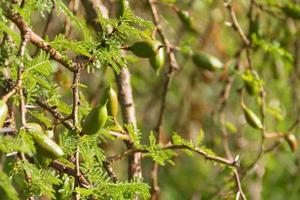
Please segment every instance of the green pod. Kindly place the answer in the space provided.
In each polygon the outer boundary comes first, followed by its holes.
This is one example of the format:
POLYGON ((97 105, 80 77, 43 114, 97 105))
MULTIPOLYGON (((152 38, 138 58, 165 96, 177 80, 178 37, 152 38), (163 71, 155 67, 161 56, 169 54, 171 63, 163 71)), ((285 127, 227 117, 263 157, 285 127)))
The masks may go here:
POLYGON ((297 137, 296 139, 295 135, 291 134, 288 134, 285 138, 289 145, 292 151, 295 152, 297 150, 298 144, 297 137))
POLYGON ((107 100, 107 109, 108 115, 112 116, 115 119, 117 116, 118 112, 118 108, 119 104, 118 101, 118 97, 116 92, 111 86, 107 88, 105 92, 104 97, 101 102, 102 102, 103 105, 107 100))
POLYGON ((144 58, 150 58, 154 56, 158 53, 159 48, 161 48, 161 43, 157 41, 151 40, 143 40, 145 41, 140 41, 135 43, 132 45, 128 47, 128 51, 129 50, 134 54, 139 57, 144 58))
POLYGON ((37 132, 33 131, 35 132, 31 132, 33 139, 34 139, 37 151, 46 157, 48 157, 54 159, 58 158, 64 155, 64 153, 60 147, 51 139, 48 136, 41 132, 37 132))
POLYGON ((99 132, 101 128, 103 128, 106 122, 108 117, 108 113, 106 105, 107 103, 103 104, 105 105, 100 106, 100 105, 91 110, 89 114, 87 116, 83 124, 82 133, 83 134, 91 135, 95 134, 99 132))
POLYGON ((246 105, 242 104, 242 108, 244 113, 244 115, 248 124, 252 127, 258 129, 262 129, 263 127, 261 120, 259 118, 253 111, 246 107, 246 105))
POLYGON ((4 124, 8 114, 8 107, 6 103, 2 100, 0 100, 0 128, 2 128, 4 124))
POLYGON ((289 17, 296 20, 300 20, 300 6, 299 6, 295 4, 290 4, 292 3, 285 5, 281 8, 284 13, 289 17))
POLYGON ((192 58, 195 65, 203 69, 209 70, 210 71, 214 71, 218 69, 222 69, 223 67, 223 63, 217 58, 213 56, 203 53, 198 52, 193 54, 192 58))
POLYGON ((119 18, 122 17, 124 14, 125 10, 129 8, 129 4, 128 0, 119 0, 117 12, 116 14, 118 19, 119 18))
POLYGON ((149 63, 150 61, 151 66, 157 73, 158 75, 160 71, 163 67, 165 63, 165 53, 163 48, 161 48, 157 51, 159 52, 153 57, 149 58, 149 63))
POLYGON ((177 14, 179 18, 186 27, 191 28, 192 26, 192 18, 188 11, 180 10, 179 11, 178 9, 177 14))

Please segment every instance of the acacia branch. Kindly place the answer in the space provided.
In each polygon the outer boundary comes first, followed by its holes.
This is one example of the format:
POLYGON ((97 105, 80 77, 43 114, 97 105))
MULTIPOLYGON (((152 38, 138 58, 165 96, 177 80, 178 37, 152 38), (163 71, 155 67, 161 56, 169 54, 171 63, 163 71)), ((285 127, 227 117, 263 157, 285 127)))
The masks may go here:
MULTIPOLYGON (((163 87, 163 92, 162 96, 160 109, 157 124, 155 128, 157 134, 156 136, 159 144, 160 142, 161 144, 161 136, 163 120, 163 116, 164 114, 167 94, 169 89, 172 78, 174 72, 179 69, 175 56, 173 47, 165 36, 160 25, 160 19, 154 0, 150 0, 146 1, 148 2, 153 20, 156 27, 156 30, 160 36, 164 45, 166 46, 166 50, 169 63, 169 66, 165 81, 163 87)), ((158 167, 157 163, 154 163, 152 167, 151 176, 152 181, 151 186, 152 191, 151 192, 151 199, 154 200, 158 199, 159 188, 158 181, 158 167)))
POLYGON ((28 36, 29 40, 32 44, 48 53, 49 53, 50 57, 60 63, 65 67, 71 71, 73 71, 73 70, 75 63, 73 63, 70 59, 65 56, 64 56, 59 52, 53 48, 38 35, 32 31, 20 14, 12 10, 12 8, 7 8, 5 14, 6 17, 10 20, 17 26, 23 36, 25 32, 28 36))
POLYGON ((90 188, 90 186, 91 186, 89 182, 81 172, 79 173, 77 173, 77 171, 70 167, 69 167, 58 161, 55 160, 51 162, 50 165, 52 168, 62 173, 68 174, 69 175, 75 177, 78 182, 79 182, 82 187, 86 188, 90 188))

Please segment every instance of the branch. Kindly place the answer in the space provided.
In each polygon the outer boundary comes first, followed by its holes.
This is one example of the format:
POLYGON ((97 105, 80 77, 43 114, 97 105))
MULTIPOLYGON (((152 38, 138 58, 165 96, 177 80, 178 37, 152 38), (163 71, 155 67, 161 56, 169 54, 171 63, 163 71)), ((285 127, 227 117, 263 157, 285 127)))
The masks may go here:
MULTIPOLYGON (((164 45, 166 46, 167 54, 169 62, 169 66, 165 81, 163 87, 163 92, 161 101, 161 105, 158 118, 157 124, 155 129, 156 129, 158 143, 161 143, 161 137, 163 118, 164 113, 167 94, 169 89, 172 78, 174 72, 179 69, 175 56, 173 47, 163 33, 163 32, 160 26, 160 19, 155 5, 155 1, 153 0, 149 0, 146 2, 148 2, 154 23, 156 27, 156 29, 162 40, 164 45)), ((157 163, 154 163, 152 168, 151 175, 152 182, 151 187, 152 188, 151 195, 151 199, 154 200, 158 199, 159 188, 158 181, 158 167, 157 163)))
POLYGON ((50 166, 54 169, 62 173, 64 173, 74 177, 79 182, 82 187, 86 188, 90 188, 91 186, 89 182, 80 171, 80 173, 77 173, 77 171, 70 167, 68 167, 62 163, 58 161, 55 160, 51 162, 50 166))
POLYGON ((53 48, 38 35, 31 30, 25 21, 21 16, 20 14, 12 10, 12 8, 7 8, 5 13, 6 17, 14 23, 19 29, 20 30, 22 35, 25 33, 27 34, 30 42, 39 48, 49 53, 50 57, 60 63, 65 67, 71 71, 75 70, 73 69, 75 64, 69 59, 65 56, 64 56, 59 52, 53 48))
MULTIPOLYGON (((134 128, 136 131, 137 126, 136 122, 135 111, 132 93, 132 89, 130 81, 130 73, 128 69, 126 68, 122 68, 120 73, 116 76, 116 80, 118 87, 118 95, 120 102, 122 112, 123 120, 125 124, 131 124, 134 128)), ((128 177, 130 179, 134 177, 142 178, 141 164, 141 160, 142 158, 140 153, 136 153, 131 156, 129 156, 128 177)), ((127 145, 129 149, 132 148, 132 144, 128 143, 127 145)))
POLYGON ((232 22, 233 28, 237 31, 244 43, 247 48, 250 44, 250 42, 244 32, 239 23, 237 19, 234 11, 231 5, 228 1, 229 0, 224 0, 224 5, 228 10, 229 11, 232 22))

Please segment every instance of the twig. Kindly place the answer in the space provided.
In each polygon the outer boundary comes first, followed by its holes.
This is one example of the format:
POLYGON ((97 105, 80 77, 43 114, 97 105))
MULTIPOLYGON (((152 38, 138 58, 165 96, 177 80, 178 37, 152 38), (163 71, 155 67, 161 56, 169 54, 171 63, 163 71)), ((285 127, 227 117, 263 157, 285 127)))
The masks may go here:
POLYGON ((77 63, 74 63, 69 59, 65 56, 64 56, 59 52, 53 48, 38 35, 31 30, 25 21, 21 16, 20 14, 12 10, 12 8, 7 8, 5 13, 6 17, 10 20, 18 27, 22 34, 26 33, 28 36, 30 42, 39 48, 49 53, 50 57, 60 63, 65 67, 71 71, 73 71, 74 65, 77 63))
MULTIPOLYGON (((18 88, 19 93, 20 97, 20 107, 21 121, 21 125, 20 129, 25 129, 26 127, 26 106, 23 88, 22 87, 22 75, 24 71, 24 64, 22 60, 23 57, 25 53, 25 49, 28 41, 29 39, 27 32, 23 32, 21 36, 22 38, 22 40, 20 44, 18 55, 20 59, 20 61, 18 69, 17 83, 19 87, 18 88)), ((31 181, 32 181, 31 175, 28 171, 24 170, 26 180, 29 185, 31 185, 31 181)), ((21 160, 24 161, 26 160, 25 155, 24 153, 20 153, 21 160)), ((32 196, 29 197, 30 200, 34 200, 34 197, 32 196)))
POLYGON ((103 161, 103 165, 109 176, 114 183, 115 183, 119 180, 118 179, 112 168, 111 163, 106 161, 103 161))
MULTIPOLYGON (((192 148, 189 146, 181 144, 179 145, 173 144, 169 144, 164 146, 163 146, 159 149, 162 150, 171 150, 169 149, 175 150, 186 149, 194 152, 203 156, 205 159, 217 162, 221 164, 225 164, 225 165, 234 167, 235 166, 235 162, 218 156, 208 154, 203 150, 200 148, 192 148)), ((126 151, 119 155, 113 156, 108 158, 107 161, 111 163, 122 159, 127 156, 136 152, 147 153, 149 153, 150 152, 146 149, 130 149, 126 151)))
POLYGON ((68 174, 69 175, 75 177, 78 182, 79 182, 82 187, 86 188, 90 188, 90 186, 91 186, 89 182, 80 171, 80 173, 77 173, 77 171, 70 167, 69 167, 58 161, 55 160, 51 162, 50 165, 52 168, 62 173, 68 174))
MULTIPOLYGON (((158 12, 154 0, 149 0, 147 1, 150 7, 151 14, 156 28, 157 33, 159 34, 161 38, 163 43, 166 47, 167 56, 169 61, 169 66, 165 81, 163 87, 163 92, 162 96, 160 109, 157 124, 155 128, 156 133, 157 133, 156 137, 158 141, 158 143, 161 143, 161 136, 163 120, 163 115, 164 115, 166 99, 168 91, 172 78, 174 72, 179 69, 175 56, 173 47, 169 41, 164 35, 160 25, 160 20, 158 12)), ((151 200, 155 200, 158 199, 159 190, 158 179, 158 167, 157 163, 154 163, 152 167, 151 176, 152 181, 151 186, 152 189, 151 194, 151 200)))
MULTIPOLYGON (((75 70, 73 74, 72 93, 73 102, 72 105, 72 111, 73 127, 75 127, 76 133, 78 133, 77 135, 79 135, 78 123, 78 107, 80 103, 79 94, 79 90, 80 74, 82 67, 84 67, 82 62, 80 61, 82 60, 77 60, 76 72, 75 70)), ((78 176, 80 173, 80 161, 79 163, 80 148, 78 143, 78 141, 76 145, 75 160, 75 169, 78 176)), ((76 192, 75 193, 75 198, 76 200, 80 200, 80 193, 76 192)), ((77 182, 76 182, 75 187, 80 184, 77 182)))
POLYGON ((238 190, 237 197, 236 199, 238 200, 239 198, 238 194, 239 196, 240 194, 243 200, 247 200, 247 199, 244 193, 242 188, 240 179, 239 174, 236 168, 234 170, 233 169, 234 177, 238 190))
POLYGON ((237 31, 244 43, 247 48, 250 44, 250 42, 247 37, 240 25, 237 19, 234 11, 231 5, 228 1, 229 0, 224 0, 224 5, 229 11, 232 22, 233 28, 237 31))

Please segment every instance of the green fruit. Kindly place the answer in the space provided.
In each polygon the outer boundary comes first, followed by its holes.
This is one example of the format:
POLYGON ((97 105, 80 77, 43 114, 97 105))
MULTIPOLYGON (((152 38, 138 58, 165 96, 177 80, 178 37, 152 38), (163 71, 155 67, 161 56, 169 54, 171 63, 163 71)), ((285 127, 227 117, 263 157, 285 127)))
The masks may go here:
POLYGON ((189 13, 189 12, 183 10, 179 10, 177 13, 177 14, 179 18, 186 27, 191 28, 192 26, 192 18, 189 13))
POLYGON ((64 155, 64 153, 60 147, 51 139, 48 136, 41 132, 31 132, 33 139, 34 139, 37 151, 46 157, 52 158, 53 159, 58 158, 64 155))
POLYGON ((164 66, 165 62, 165 53, 163 48, 160 48, 158 51, 158 52, 155 56, 150 58, 149 61, 152 67, 157 73, 158 75, 160 71, 163 66, 164 66))
POLYGON ((285 5, 281 8, 282 10, 287 16, 292 18, 296 20, 300 20, 300 6, 299 6, 295 4, 290 4, 292 3, 285 5))
POLYGON ((199 67, 210 71, 214 71, 218 69, 222 69, 223 67, 223 63, 217 58, 213 56, 204 53, 196 52, 198 53, 194 53, 192 57, 194 64, 199 67))
POLYGON ((115 119, 117 117, 118 111, 118 97, 116 92, 111 86, 107 88, 103 98, 101 102, 102 102, 103 105, 107 100, 107 109, 108 115, 112 116, 115 119))
POLYGON ((259 118, 253 111, 246 107, 246 105, 242 104, 242 110, 243 108, 244 115, 248 124, 254 128, 258 129, 262 129, 263 127, 261 120, 259 118))
POLYGON ((100 105, 91 110, 89 114, 87 116, 83 124, 82 133, 84 134, 91 135, 95 134, 99 132, 101 128, 103 128, 106 122, 108 117, 108 113, 106 105, 106 102, 104 105, 100 106, 100 105))
POLYGON ((297 150, 298 144, 297 137, 296 139, 295 135, 291 134, 288 134, 285 138, 289 145, 292 151, 295 152, 297 150))
POLYGON ((4 124, 8 114, 8 108, 6 103, 2 100, 0 100, 0 128, 3 127, 4 124))
POLYGON ((124 15, 124 11, 128 8, 129 8, 129 2, 126 0, 119 0, 119 4, 118 4, 119 6, 117 10, 117 15, 116 13, 117 17, 118 18, 124 15))
POLYGON ((161 43, 157 42, 159 41, 149 40, 143 40, 145 41, 140 41, 135 43, 132 45, 128 47, 128 51, 129 50, 137 56, 143 58, 150 58, 154 56, 158 53, 159 48, 161 48, 161 43))

